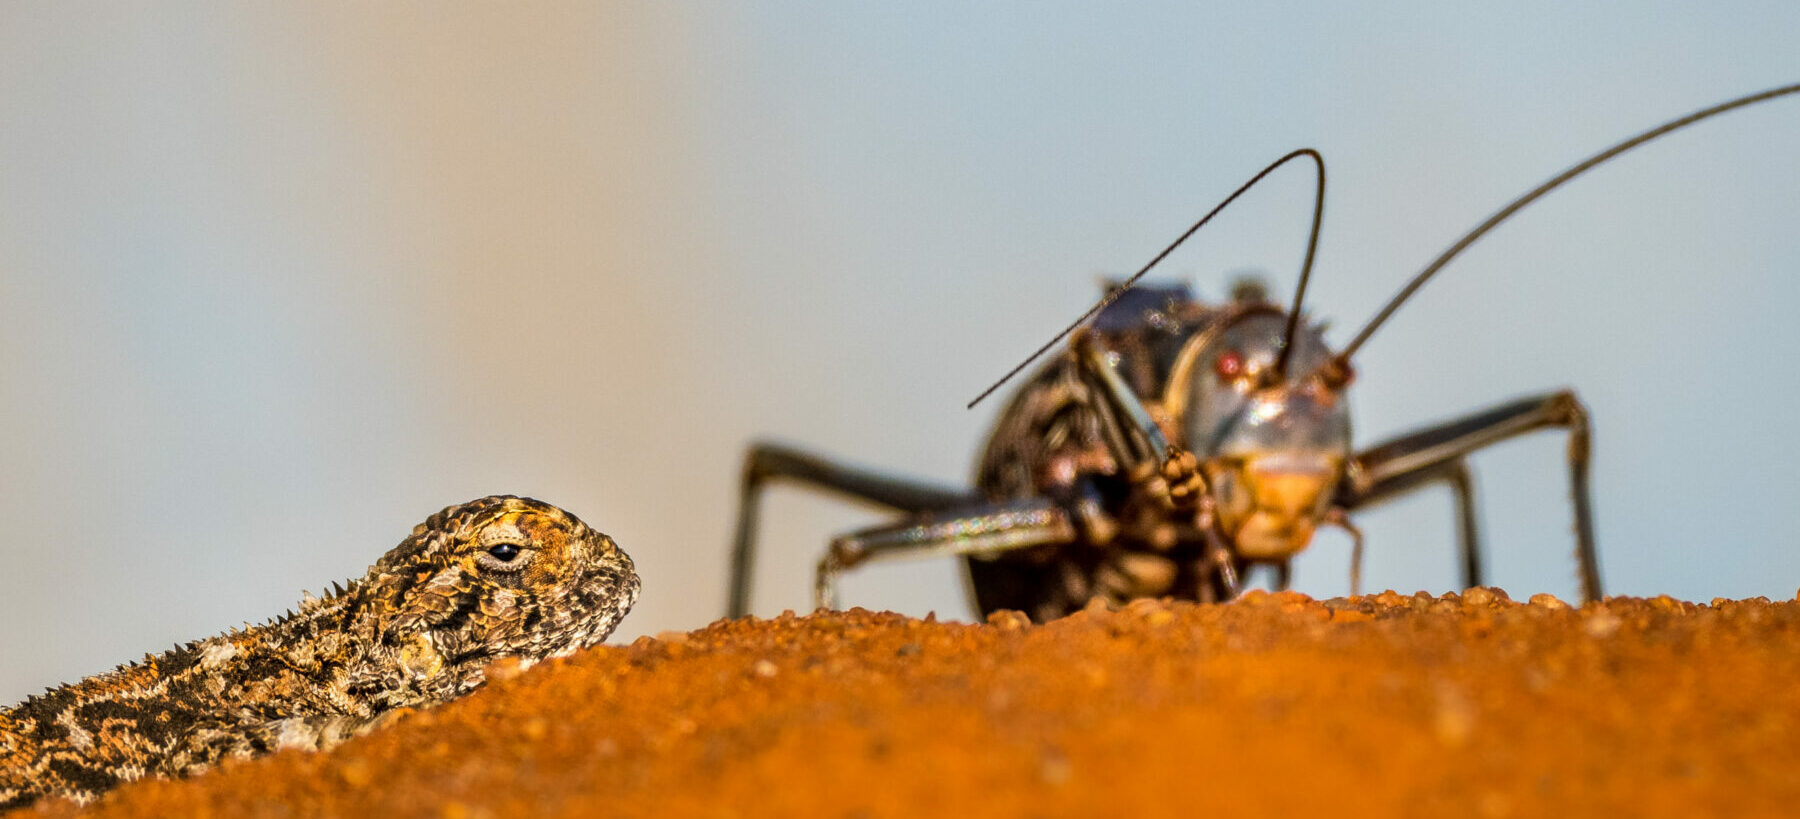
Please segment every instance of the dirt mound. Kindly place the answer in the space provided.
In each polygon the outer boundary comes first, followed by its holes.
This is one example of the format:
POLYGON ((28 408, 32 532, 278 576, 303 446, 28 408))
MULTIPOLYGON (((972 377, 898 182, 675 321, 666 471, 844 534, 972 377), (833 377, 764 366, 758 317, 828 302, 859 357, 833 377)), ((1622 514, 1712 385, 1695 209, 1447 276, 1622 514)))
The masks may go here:
POLYGON ((122 788, 93 808, 106 816, 380 815, 477 816, 1133 816, 1234 814, 1633 815, 1772 815, 1800 802, 1800 604, 1616 599, 1574 610, 1547 596, 1525 605, 1479 588, 1459 597, 1393 594, 1320 602, 1284 592, 1217 606, 1140 602, 1118 612, 1096 608, 1041 627, 1002 615, 981 626, 856 611, 733 621, 550 662, 326 754, 281 753, 182 782, 148 782, 122 788))

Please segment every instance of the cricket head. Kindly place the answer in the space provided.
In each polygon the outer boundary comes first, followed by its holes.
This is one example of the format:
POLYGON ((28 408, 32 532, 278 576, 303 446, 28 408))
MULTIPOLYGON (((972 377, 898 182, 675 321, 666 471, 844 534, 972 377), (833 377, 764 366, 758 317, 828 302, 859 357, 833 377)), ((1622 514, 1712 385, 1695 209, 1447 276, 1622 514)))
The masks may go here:
POLYGON ((1285 314, 1273 308, 1247 305, 1215 330, 1193 338, 1177 371, 1183 381, 1170 387, 1183 412, 1185 442, 1200 459, 1220 530, 1241 557, 1254 561, 1284 561, 1305 549, 1330 509, 1350 453, 1351 424, 1340 386, 1314 374, 1329 358, 1321 325, 1302 325, 1293 340, 1286 372, 1278 364, 1284 345, 1285 314))
POLYGON ((384 656, 401 687, 451 697, 482 682, 481 668, 499 658, 514 657, 528 663, 602 642, 635 602, 641 585, 631 560, 613 541, 564 510, 536 500, 507 496, 493 496, 446 508, 416 527, 411 535, 374 565, 358 590, 367 595, 372 651, 384 656))
POLYGON ((1241 556, 1250 560, 1285 560, 1305 549, 1331 506, 1350 447, 1350 431, 1347 411, 1337 393, 1308 384, 1275 386, 1255 391, 1224 431, 1211 456, 1203 464, 1220 526, 1241 556))

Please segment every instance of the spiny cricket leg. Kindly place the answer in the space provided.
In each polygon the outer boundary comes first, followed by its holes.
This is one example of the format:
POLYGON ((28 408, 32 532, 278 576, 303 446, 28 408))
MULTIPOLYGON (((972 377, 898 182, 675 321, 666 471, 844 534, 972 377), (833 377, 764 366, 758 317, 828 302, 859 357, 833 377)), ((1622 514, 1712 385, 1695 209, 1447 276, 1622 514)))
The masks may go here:
POLYGON ((973 498, 970 494, 922 481, 898 478, 872 470, 847 465, 782 445, 759 442, 749 447, 742 475, 739 512, 732 558, 732 572, 727 616, 738 617, 747 613, 750 597, 760 494, 764 484, 771 479, 790 480, 855 499, 914 513, 968 503, 973 498))
POLYGON ((1452 490, 1458 522, 1458 535, 1464 573, 1464 589, 1483 585, 1483 567, 1480 554, 1479 529, 1473 494, 1473 478, 1465 460, 1457 459, 1447 469, 1444 479, 1452 490))
MULTIPOLYGON (((1358 498, 1357 508, 1368 508, 1434 483, 1442 482, 1451 489, 1457 518, 1457 536, 1462 565, 1464 589, 1482 585, 1483 577, 1478 521, 1473 500, 1473 479, 1464 457, 1439 463, 1389 477, 1358 498)), ((1338 500, 1343 501, 1345 495, 1341 492, 1338 500)))
POLYGON ((1033 498, 1022 500, 968 505, 935 513, 919 513, 906 522, 869 528, 836 538, 818 565, 815 589, 816 604, 823 608, 835 608, 837 578, 844 570, 878 560, 946 555, 981 557, 1037 546, 1073 543, 1078 534, 1068 512, 1048 499, 1033 498))
POLYGON ((1223 537, 1213 525, 1202 526, 1207 547, 1205 561, 1212 574, 1211 581, 1202 585, 1200 593, 1200 602, 1222 602, 1236 599, 1243 590, 1236 559, 1223 537))
POLYGON ((1465 564, 1465 579, 1478 586, 1481 574, 1470 481, 1462 459, 1477 450, 1521 434, 1547 428, 1564 428, 1569 432, 1568 460, 1575 519, 1576 553, 1582 598, 1597 601, 1602 595, 1594 538, 1588 476, 1592 435, 1587 412, 1573 392, 1566 390, 1519 400, 1390 440, 1351 457, 1347 480, 1340 490, 1336 505, 1350 511, 1371 506, 1425 484, 1440 480, 1449 482, 1456 493, 1465 564))
POLYGON ((1361 582, 1365 540, 1362 531, 1351 522, 1343 509, 1335 507, 1327 511, 1324 522, 1344 529, 1352 539, 1352 550, 1350 564, 1350 596, 1361 595, 1361 582))

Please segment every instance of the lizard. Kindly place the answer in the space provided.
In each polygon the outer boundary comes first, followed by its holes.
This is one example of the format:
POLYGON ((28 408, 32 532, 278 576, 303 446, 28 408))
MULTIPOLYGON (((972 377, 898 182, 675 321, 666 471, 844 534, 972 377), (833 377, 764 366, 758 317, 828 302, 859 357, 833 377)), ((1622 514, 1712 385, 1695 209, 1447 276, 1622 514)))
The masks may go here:
POLYGON ((520 669, 545 658, 562 656, 603 641, 636 600, 641 586, 631 559, 609 538, 557 507, 525 497, 493 496, 446 508, 424 521, 362 576, 317 597, 307 594, 297 610, 264 623, 229 631, 45 692, 0 713, 0 812, 55 795, 87 804, 117 785, 144 777, 181 777, 197 773, 228 757, 247 757, 286 748, 326 749, 391 721, 399 714, 458 698, 485 683, 488 663, 512 657, 520 669))

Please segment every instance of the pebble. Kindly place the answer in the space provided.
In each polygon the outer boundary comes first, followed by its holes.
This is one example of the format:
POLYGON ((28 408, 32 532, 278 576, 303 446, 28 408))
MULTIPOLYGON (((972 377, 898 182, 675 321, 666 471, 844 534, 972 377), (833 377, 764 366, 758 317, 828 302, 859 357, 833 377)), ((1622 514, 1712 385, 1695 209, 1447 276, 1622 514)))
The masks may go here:
POLYGON ((1535 606, 1551 610, 1565 610, 1569 608, 1568 604, 1558 598, 1554 595, 1549 593, 1536 593, 1529 598, 1529 604, 1535 606))
POLYGON ((1667 611, 1685 611, 1689 605, 1683 601, 1677 600, 1666 594, 1663 594, 1649 601, 1652 606, 1660 610, 1667 611))
POLYGON ((987 623, 1004 631, 1014 631, 1026 629, 1031 625, 1029 617, 1022 612, 1011 610, 1000 610, 990 614, 987 619, 987 623))
POLYGON ((1157 599, 1149 598, 1140 598, 1130 602, 1126 607, 1127 611, 1142 618, 1155 611, 1166 611, 1166 605, 1157 599))

